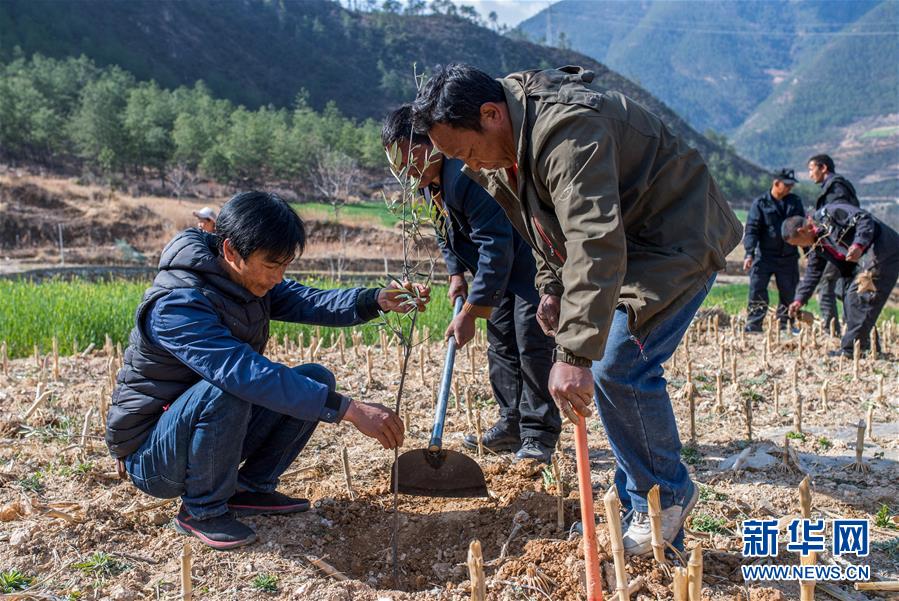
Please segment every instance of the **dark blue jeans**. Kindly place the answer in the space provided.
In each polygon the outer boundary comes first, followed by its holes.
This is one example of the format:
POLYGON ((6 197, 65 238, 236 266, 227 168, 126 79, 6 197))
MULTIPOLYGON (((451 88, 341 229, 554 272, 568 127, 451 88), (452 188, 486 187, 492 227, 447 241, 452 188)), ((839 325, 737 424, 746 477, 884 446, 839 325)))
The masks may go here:
MULTIPOLYGON (((229 394, 205 381, 201 381, 184 392, 163 414, 142 446, 125 459, 125 466, 134 484, 145 493, 158 498, 181 498, 189 513, 197 519, 206 519, 227 513, 227 500, 239 489, 265 493, 274 491, 280 477, 308 442, 318 422, 301 420, 257 406, 229 394)), ((297 372, 327 385, 333 390, 336 386, 335 378, 329 370, 319 364, 305 364, 294 368, 297 372)))
POLYGON ((701 291, 680 311, 654 328, 640 346, 628 330, 626 311, 622 308, 615 311, 603 358, 593 363, 592 371, 596 387, 595 401, 617 463, 615 482, 623 507, 642 512, 648 512, 646 496, 652 486, 659 484, 662 508, 683 504, 692 493, 692 485, 687 470, 680 458, 681 444, 662 366, 673 354, 714 282, 714 274, 701 291))

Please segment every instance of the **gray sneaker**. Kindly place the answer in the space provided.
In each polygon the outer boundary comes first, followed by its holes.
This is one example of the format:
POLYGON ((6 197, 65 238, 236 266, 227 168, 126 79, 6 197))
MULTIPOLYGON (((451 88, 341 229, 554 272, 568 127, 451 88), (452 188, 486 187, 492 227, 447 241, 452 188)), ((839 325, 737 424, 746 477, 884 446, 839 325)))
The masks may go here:
MULTIPOLYGON (((652 552, 650 519, 647 513, 635 512, 623 536, 623 541, 626 554, 636 556, 644 555, 652 552)), ((683 526, 687 517, 690 513, 698 500, 699 494, 698 486, 693 483, 693 490, 691 496, 685 506, 675 505, 662 510, 661 518, 663 538, 668 544, 672 543, 683 526)))

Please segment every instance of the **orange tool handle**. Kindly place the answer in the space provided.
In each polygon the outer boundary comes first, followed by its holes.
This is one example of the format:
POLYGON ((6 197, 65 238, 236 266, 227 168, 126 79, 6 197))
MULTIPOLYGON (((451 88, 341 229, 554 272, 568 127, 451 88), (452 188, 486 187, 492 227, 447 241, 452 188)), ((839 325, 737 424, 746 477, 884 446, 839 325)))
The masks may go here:
POLYGON ((580 416, 575 431, 575 442, 581 517, 584 533, 584 554, 586 566, 586 575, 587 601, 603 601, 596 537, 593 495, 587 438, 586 417, 580 416))

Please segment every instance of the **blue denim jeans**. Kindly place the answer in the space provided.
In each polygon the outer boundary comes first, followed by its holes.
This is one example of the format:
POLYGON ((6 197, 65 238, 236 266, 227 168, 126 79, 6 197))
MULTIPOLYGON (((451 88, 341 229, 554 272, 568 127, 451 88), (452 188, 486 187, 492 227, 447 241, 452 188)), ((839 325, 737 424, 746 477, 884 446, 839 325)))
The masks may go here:
POLYGON ((592 370, 596 388, 595 401, 617 463, 615 482, 623 508, 648 512, 647 493, 655 484, 659 484, 662 508, 683 504, 692 494, 692 483, 680 456, 681 443, 662 365, 674 352, 715 280, 714 274, 701 291, 681 310, 654 328, 640 346, 628 330, 626 312, 622 307, 615 311, 603 358, 593 363, 592 370))
MULTIPOLYGON (((227 513, 227 500, 238 490, 267 493, 275 490, 280 476, 294 460, 310 439, 318 422, 301 420, 254 405, 225 392, 206 381, 201 381, 187 390, 165 411, 144 443, 125 459, 125 466, 135 486, 151 496, 162 498, 180 497, 188 511, 195 519, 206 519, 227 513)), ((299 373, 327 385, 333 390, 336 386, 335 378, 329 370, 319 364, 305 364, 293 368, 299 373)))

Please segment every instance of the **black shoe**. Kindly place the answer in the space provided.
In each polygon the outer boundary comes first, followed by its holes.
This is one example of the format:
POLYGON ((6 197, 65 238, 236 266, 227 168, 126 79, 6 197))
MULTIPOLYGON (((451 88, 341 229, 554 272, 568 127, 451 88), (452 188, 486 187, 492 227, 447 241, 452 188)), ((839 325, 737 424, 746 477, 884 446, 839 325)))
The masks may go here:
POLYGON ((516 452, 515 459, 517 461, 532 459, 545 464, 551 464, 554 447, 546 445, 537 439, 528 437, 524 439, 520 449, 516 452))
POLYGON ((279 492, 263 493, 245 491, 236 493, 228 501, 228 509, 236 515, 254 515, 285 514, 308 511, 310 504, 307 499, 290 497, 279 492))
POLYGON ((174 520, 175 529, 181 533, 198 538, 203 543, 217 550, 225 550, 249 544, 256 540, 256 533, 251 528, 234 518, 230 513, 203 520, 193 518, 182 504, 178 514, 174 520))
MULTIPOLYGON (((501 420, 483 434, 482 439, 483 446, 493 452, 515 452, 521 447, 521 441, 517 431, 517 424, 515 424, 516 433, 508 431, 508 424, 501 420)), ((463 445, 470 450, 477 450, 478 444, 476 435, 468 434, 463 439, 463 445)))
POLYGON ((763 333, 763 328, 759 326, 747 326, 744 328, 744 332, 747 333, 754 334, 758 334, 763 333))
POLYGON ((848 353, 841 350, 832 350, 828 352, 828 356, 833 357, 838 357, 842 356, 846 358, 853 359, 853 353, 848 353))

